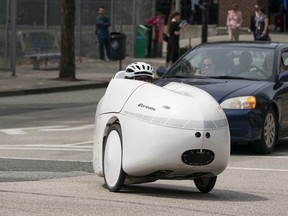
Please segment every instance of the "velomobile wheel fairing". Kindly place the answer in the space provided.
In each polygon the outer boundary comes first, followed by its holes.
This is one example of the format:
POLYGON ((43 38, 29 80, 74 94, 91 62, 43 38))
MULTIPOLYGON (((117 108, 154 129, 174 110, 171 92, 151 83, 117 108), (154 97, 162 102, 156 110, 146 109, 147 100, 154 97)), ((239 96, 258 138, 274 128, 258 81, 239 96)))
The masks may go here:
POLYGON ((107 186, 110 191, 119 191, 122 186, 125 179, 125 174, 122 169, 122 145, 121 130, 119 125, 117 124, 113 124, 115 125, 112 125, 109 131, 105 144, 103 163, 104 169, 104 176, 105 182, 107 186))

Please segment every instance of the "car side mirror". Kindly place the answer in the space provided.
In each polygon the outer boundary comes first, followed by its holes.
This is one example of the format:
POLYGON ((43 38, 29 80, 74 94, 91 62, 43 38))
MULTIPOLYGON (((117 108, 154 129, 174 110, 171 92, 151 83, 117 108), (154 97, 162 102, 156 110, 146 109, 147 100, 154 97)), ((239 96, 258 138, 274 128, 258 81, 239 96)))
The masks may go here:
POLYGON ((168 68, 161 66, 157 69, 156 73, 158 77, 162 77, 168 70, 168 68))
POLYGON ((279 74, 278 79, 279 82, 288 82, 288 70, 285 71, 279 74))

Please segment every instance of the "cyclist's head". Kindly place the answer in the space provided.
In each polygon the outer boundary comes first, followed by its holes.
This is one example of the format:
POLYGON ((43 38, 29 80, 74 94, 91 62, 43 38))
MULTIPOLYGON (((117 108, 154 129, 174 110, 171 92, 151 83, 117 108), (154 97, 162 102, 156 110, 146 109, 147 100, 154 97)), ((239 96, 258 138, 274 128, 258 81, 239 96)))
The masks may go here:
POLYGON ((146 81, 151 82, 154 77, 153 71, 153 67, 151 65, 144 62, 135 62, 128 65, 125 70, 125 78, 128 79, 132 79, 146 81))

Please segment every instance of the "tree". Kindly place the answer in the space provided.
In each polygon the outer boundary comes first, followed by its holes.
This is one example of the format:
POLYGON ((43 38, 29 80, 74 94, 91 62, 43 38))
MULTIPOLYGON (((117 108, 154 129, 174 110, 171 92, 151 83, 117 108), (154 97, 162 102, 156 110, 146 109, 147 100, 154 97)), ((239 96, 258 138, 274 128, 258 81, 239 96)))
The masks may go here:
POLYGON ((75 0, 61 0, 61 51, 60 66, 60 70, 59 79, 62 79, 75 80, 75 38, 74 34, 75 18, 75 0))

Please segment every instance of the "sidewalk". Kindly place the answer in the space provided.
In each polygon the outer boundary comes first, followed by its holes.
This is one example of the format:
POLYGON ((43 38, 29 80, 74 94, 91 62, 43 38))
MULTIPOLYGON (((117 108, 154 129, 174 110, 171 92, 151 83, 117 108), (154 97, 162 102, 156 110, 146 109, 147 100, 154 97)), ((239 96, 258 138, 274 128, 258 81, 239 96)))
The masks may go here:
MULTIPOLYGON (((60 91, 77 90, 91 88, 98 88, 107 86, 110 80, 120 68, 120 62, 116 61, 100 62, 94 59, 87 59, 83 58, 81 63, 79 62, 76 63, 76 75, 77 81, 65 81, 58 79, 59 73, 59 69, 57 64, 48 63, 47 66, 41 64, 41 70, 32 70, 32 65, 29 64, 17 66, 16 72, 16 76, 12 76, 10 72, 0 71, 0 97, 22 95, 28 94, 45 93, 60 91)), ((136 61, 143 61, 151 64, 155 70, 160 66, 165 66, 165 57, 159 58, 146 58, 142 59, 127 57, 122 62, 122 70, 130 63, 136 61)), ((272 41, 279 42, 288 42, 288 34, 270 34, 272 41)), ((221 41, 229 39, 227 35, 220 36, 208 37, 208 42, 221 41)), ((201 43, 201 38, 191 38, 191 44, 193 47, 201 43)), ((246 34, 248 35, 240 35, 240 40, 248 41, 253 39, 252 35, 246 34)), ((182 47, 188 45, 190 40, 185 39, 180 41, 180 46, 182 47)), ((163 56, 165 56, 166 50, 166 43, 163 46, 163 56)))
MULTIPOLYGON (((59 80, 59 71, 58 64, 49 62, 47 66, 41 65, 41 70, 32 70, 32 65, 29 64, 17 66, 16 71, 16 76, 12 76, 12 72, 0 71, 0 97, 21 95, 43 93, 47 93, 59 91, 80 90, 80 89, 97 88, 106 87, 111 79, 120 69, 120 61, 115 61, 99 62, 98 60, 92 59, 87 59, 83 58, 81 63, 76 61, 76 80, 74 81, 59 80)), ((136 61, 144 61, 151 64, 155 68, 165 65, 165 60, 161 58, 149 59, 142 59, 128 58, 128 57, 122 61, 122 70, 130 63, 136 61)))

